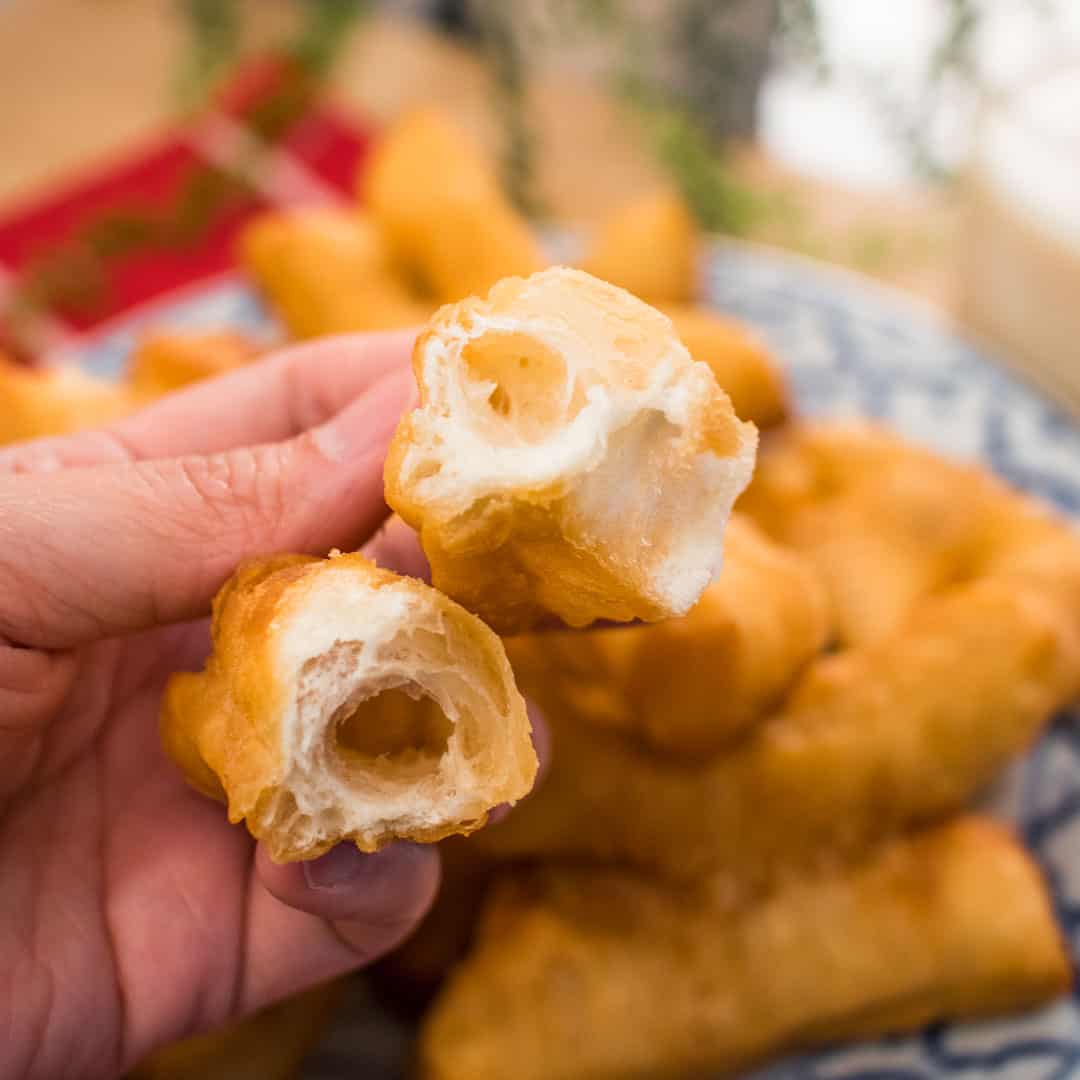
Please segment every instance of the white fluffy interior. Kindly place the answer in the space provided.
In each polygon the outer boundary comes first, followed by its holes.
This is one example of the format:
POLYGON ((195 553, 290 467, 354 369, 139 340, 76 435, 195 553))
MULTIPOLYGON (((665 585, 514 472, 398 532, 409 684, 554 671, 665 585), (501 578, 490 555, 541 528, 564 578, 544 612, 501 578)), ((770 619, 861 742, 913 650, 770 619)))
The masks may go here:
POLYGON ((609 438, 643 409, 659 411, 680 427, 687 419, 685 396, 675 392, 677 364, 690 360, 684 348, 675 342, 670 355, 657 357, 645 385, 632 390, 615 378, 577 389, 583 366, 619 366, 621 356, 596 356, 596 345, 566 324, 553 324, 550 319, 494 316, 476 318, 468 329, 456 325, 439 341, 429 341, 424 361, 424 379, 438 408, 430 410, 420 422, 423 438, 405 454, 402 472, 421 500, 442 503, 448 516, 460 512, 482 497, 524 487, 543 487, 560 477, 572 477, 589 472, 605 458, 609 438), (560 398, 567 404, 578 394, 584 400, 575 416, 552 430, 543 441, 498 446, 495 454, 485 401, 493 386, 462 379, 461 355, 470 342, 498 333, 527 336, 563 358, 567 371, 560 398), (437 470, 431 471, 432 458, 437 457, 437 470))
POLYGON ((477 784, 475 748, 466 748, 462 728, 468 726, 468 715, 492 709, 481 688, 470 684, 448 658, 454 646, 447 644, 448 628, 435 601, 404 586, 372 587, 343 577, 329 577, 314 586, 280 640, 279 663, 285 679, 287 704, 281 719, 282 776, 278 793, 264 811, 265 824, 287 831, 296 847, 308 847, 345 834, 378 839, 388 829, 417 830, 468 817, 476 812, 477 784), (335 722, 360 702, 391 688, 432 699, 453 725, 439 762, 418 762, 415 754, 397 761, 384 757, 368 760, 340 751, 335 722))
POLYGON ((693 360, 674 334, 652 326, 638 333, 626 316, 608 319, 603 310, 562 285, 558 303, 581 310, 538 311, 527 297, 518 314, 474 313, 466 323, 446 326, 440 336, 427 339, 422 371, 432 404, 414 419, 418 437, 403 461, 403 479, 437 516, 451 520, 487 496, 546 488, 557 481, 580 537, 602 549, 611 563, 649 584, 657 602, 671 611, 686 611, 720 570, 722 530, 733 504, 752 474, 756 443, 751 427, 744 428, 738 453, 727 458, 702 450, 688 463, 687 439, 698 420, 698 408, 716 391, 711 374, 693 360), (491 395, 502 391, 494 382, 477 381, 465 359, 470 345, 494 334, 535 341, 541 350, 561 359, 562 383, 549 389, 551 406, 565 418, 551 425, 542 438, 508 439, 503 424, 492 422, 491 395))
POLYGON ((707 585, 719 575, 722 561, 721 537, 733 505, 753 474, 756 445, 752 438, 744 438, 736 457, 722 458, 712 454, 697 454, 689 468, 670 469, 671 457, 677 452, 683 432, 660 412, 645 412, 612 436, 605 461, 582 478, 575 491, 574 510, 580 528, 607 551, 612 561, 627 568, 646 567, 653 598, 677 615, 689 611, 707 585))

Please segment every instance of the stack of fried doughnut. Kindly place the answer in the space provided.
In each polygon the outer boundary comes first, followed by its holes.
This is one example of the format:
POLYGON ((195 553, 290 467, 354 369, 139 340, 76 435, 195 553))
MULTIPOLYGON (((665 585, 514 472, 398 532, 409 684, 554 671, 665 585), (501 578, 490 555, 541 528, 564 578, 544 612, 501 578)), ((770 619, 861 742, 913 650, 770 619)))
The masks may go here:
MULTIPOLYGON (((421 404, 402 424, 387 465, 387 500, 421 536, 435 587, 391 574, 358 555, 274 558, 242 568, 215 602, 214 653, 205 671, 177 677, 165 702, 165 742, 187 775, 284 859, 311 858, 344 838, 369 851, 396 837, 448 840, 445 896, 415 938, 384 966, 383 978, 441 988, 421 1025, 420 1073, 432 1079, 680 1077, 740 1068, 788 1049, 913 1029, 932 1020, 1002 1014, 1050 1000, 1068 987, 1071 966, 1039 870, 1009 831, 969 813, 974 800, 1080 691, 1080 543, 1070 526, 977 468, 950 462, 874 427, 793 420, 781 371, 751 332, 695 303, 699 238, 682 203, 666 190, 619 209, 591 240, 580 270, 546 269, 540 243, 500 191, 488 164, 435 109, 406 117, 378 146, 360 185, 365 206, 270 214, 251 226, 239 254, 292 338, 421 322, 442 302, 414 354, 421 404), (522 797, 536 768, 519 690, 542 704, 555 743, 548 777, 506 820, 476 831, 493 805, 522 797), (754 479, 729 521, 728 510, 748 477, 755 439, 747 420, 766 433, 754 479)), ((247 358, 244 349, 172 349, 165 363, 149 347, 122 388, 14 373, 11 439, 106 421, 176 384, 247 358)), ((208 1075, 201 1048, 185 1074, 183 1052, 147 1065, 144 1076, 208 1075)), ((213 1053, 243 1048, 243 1032, 213 1053)))
POLYGON ((0 445, 104 426, 170 392, 201 379, 212 377, 249 362, 259 351, 255 343, 237 332, 159 332, 148 334, 136 346, 124 378, 113 382, 93 377, 71 364, 37 371, 0 356, 0 445))
MULTIPOLYGON (((1038 872, 1016 840, 1000 827, 962 815, 975 797, 1036 738, 1050 717, 1080 694, 1080 541, 1071 526, 976 467, 952 463, 869 425, 792 423, 770 436, 740 510, 826 597, 816 643, 794 671, 795 653, 759 629, 743 644, 776 682, 732 743, 730 708, 743 706, 739 634, 721 619, 727 641, 703 664, 710 593, 689 617, 654 626, 578 633, 532 635, 509 648, 525 688, 546 703, 554 741, 552 771, 514 816, 469 842, 475 857, 540 868, 499 872, 472 951, 459 963, 425 1023, 421 1046, 426 1075, 443 1080, 521 1075, 570 1077, 669 1076, 739 1068, 782 1049, 911 1029, 932 1020, 1006 1012, 1051 999, 1069 986, 1071 965, 1038 872), (672 705, 667 721, 635 682, 653 637, 672 705), (714 742, 701 739, 705 700, 714 702, 714 742), (697 619, 702 623, 690 649, 668 646, 697 619)), ((758 610, 773 602, 792 626, 799 590, 774 571, 757 581, 758 610)), ((733 531, 727 566, 713 590, 752 571, 733 531)))

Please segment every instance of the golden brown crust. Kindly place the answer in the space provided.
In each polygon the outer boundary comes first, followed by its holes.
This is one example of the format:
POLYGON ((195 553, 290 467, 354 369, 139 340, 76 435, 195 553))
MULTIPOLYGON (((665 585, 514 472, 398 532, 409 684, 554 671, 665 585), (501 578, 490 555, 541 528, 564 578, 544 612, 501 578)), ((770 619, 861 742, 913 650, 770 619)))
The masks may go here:
POLYGON ((354 209, 320 207, 269 213, 248 225, 241 238, 240 255, 245 267, 268 298, 291 336, 302 338, 357 331, 387 329, 420 325, 431 312, 432 305, 414 293, 392 264, 383 236, 370 217, 354 209))
POLYGON ((59 435, 108 424, 134 409, 139 403, 127 386, 92 378, 73 366, 37 371, 19 365, 0 355, 0 445, 47 436, 59 435))
POLYGON ((445 113, 435 108, 417 109, 400 119, 377 143, 361 177, 362 198, 388 241, 396 261, 440 302, 452 302, 473 294, 483 294, 500 279, 512 275, 528 275, 547 263, 524 218, 515 211, 501 190, 496 173, 445 113))
POLYGON ((816 566, 829 593, 837 639, 844 644, 871 643, 898 631, 913 610, 926 599, 962 582, 1009 573, 1023 574, 1030 584, 1038 577, 1080 626, 1080 538, 1067 524, 1004 485, 985 469, 950 461, 868 424, 819 423, 794 426, 776 434, 763 449, 755 478, 738 505, 775 539, 798 550, 816 566))
POLYGON ((736 413, 745 420, 751 421, 762 431, 775 427, 789 418, 791 412, 790 395, 783 375, 775 359, 761 340, 746 326, 707 307, 666 303, 660 308, 672 321, 679 336, 693 357, 709 365, 722 389, 729 395, 736 413))
POLYGON ((403 419, 393 440, 385 468, 387 501, 419 534, 437 586, 504 633, 520 631, 551 614, 576 627, 600 618, 652 620, 686 612, 718 569, 723 529, 731 504, 751 472, 757 432, 740 421, 706 365, 695 363, 675 336, 668 320, 629 294, 578 271, 555 267, 527 279, 504 280, 486 297, 442 308, 416 343, 414 361, 421 406, 403 419))
POLYGON ((525 711, 500 642, 482 623, 424 584, 377 568, 360 554, 321 559, 285 555, 247 564, 222 589, 214 604, 212 655, 203 673, 173 676, 162 707, 164 745, 197 789, 228 801, 230 820, 243 820, 278 860, 312 858, 341 840, 352 840, 363 850, 374 850, 394 839, 432 841, 479 827, 493 806, 520 798, 530 787, 536 768, 525 711))
POLYGON ((934 1020, 982 1017, 1038 1005, 1068 991, 1071 964, 1038 869, 1005 829, 971 817, 898 842, 853 869, 792 881, 769 899, 732 914, 711 895, 709 883, 683 893, 611 870, 551 867, 510 879, 492 899, 482 926, 480 945, 454 976, 425 1023, 421 1039, 422 1075, 430 1080, 591 1080, 680 1076, 739 1069, 782 1050, 909 1030, 934 1020))
POLYGON ((260 352, 257 344, 240 334, 227 331, 192 333, 165 331, 150 334, 141 340, 133 354, 129 374, 129 382, 133 391, 142 398, 152 399, 202 379, 214 377, 249 363, 260 352))
POLYGON ((654 624, 578 631, 545 631, 506 640, 507 651, 521 690, 561 723, 584 723, 623 731, 662 751, 696 755, 714 753, 773 710, 799 673, 825 645, 828 622, 824 590, 804 560, 767 540, 749 521, 735 514, 727 526, 723 570, 688 615, 654 624))
MULTIPOLYGON (((684 201, 673 191, 662 189, 640 197, 616 210, 598 229, 581 267, 592 275, 625 289, 646 302, 658 305, 688 303, 694 299, 697 289, 698 267, 701 245, 695 223, 684 201)), ((752 418, 739 411, 744 418, 752 418)))
POLYGON ((571 856, 626 863, 687 881, 708 873, 727 878, 733 899, 752 895, 799 868, 851 859, 886 837, 960 809, 1031 743, 1054 712, 1076 696, 1080 679, 1078 631, 1040 584, 989 579, 956 589, 922 605, 898 633, 876 644, 823 658, 811 664, 780 711, 729 752, 703 763, 668 760, 648 754, 619 733, 600 731, 553 713, 547 717, 553 743, 552 765, 541 788, 507 820, 475 837, 477 849, 504 858, 571 856))

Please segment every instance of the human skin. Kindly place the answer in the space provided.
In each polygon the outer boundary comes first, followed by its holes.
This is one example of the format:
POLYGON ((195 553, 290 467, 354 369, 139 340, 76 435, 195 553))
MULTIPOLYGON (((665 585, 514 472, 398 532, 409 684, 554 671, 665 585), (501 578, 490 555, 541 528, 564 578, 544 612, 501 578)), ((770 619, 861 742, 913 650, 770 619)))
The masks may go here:
POLYGON ((0 1077, 94 1077, 115 1075, 164 1042, 204 1030, 378 958, 404 939, 428 908, 439 884, 439 856, 434 846, 395 845, 369 856, 344 845, 307 864, 275 865, 243 829, 229 826, 221 806, 190 789, 159 745, 158 712, 163 684, 173 670, 199 668, 209 648, 206 618, 211 597, 242 559, 279 551, 324 552, 357 547, 383 522, 382 465, 390 435, 415 392, 408 364, 411 332, 333 339, 281 352, 242 370, 185 391, 105 430, 22 444, 0 450, 0 1057, 0 1077))

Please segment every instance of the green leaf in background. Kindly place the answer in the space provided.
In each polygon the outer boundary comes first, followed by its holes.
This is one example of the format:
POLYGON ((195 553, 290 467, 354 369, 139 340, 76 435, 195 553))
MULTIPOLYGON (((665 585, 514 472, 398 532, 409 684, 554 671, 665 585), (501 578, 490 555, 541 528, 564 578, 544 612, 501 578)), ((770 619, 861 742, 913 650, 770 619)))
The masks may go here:
POLYGON ((177 80, 177 92, 183 106, 192 107, 203 101, 215 85, 228 71, 239 53, 242 25, 239 0, 179 0, 182 14, 187 24, 190 40, 189 49, 182 63, 177 80))
POLYGON ((300 7, 304 14, 296 37, 285 49, 310 75, 319 76, 326 74, 339 54, 356 22, 373 8, 373 0, 306 0, 300 7))

